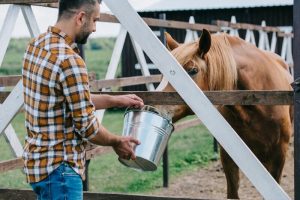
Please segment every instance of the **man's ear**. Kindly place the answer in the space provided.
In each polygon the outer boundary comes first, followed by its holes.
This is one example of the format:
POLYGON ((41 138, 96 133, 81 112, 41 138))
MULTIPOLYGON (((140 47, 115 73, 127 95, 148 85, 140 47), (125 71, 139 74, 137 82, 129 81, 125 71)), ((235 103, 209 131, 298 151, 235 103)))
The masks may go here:
POLYGON ((211 36, 208 30, 205 29, 204 28, 200 37, 199 44, 199 51, 198 51, 201 58, 205 57, 204 56, 209 50, 211 46, 211 36))
POLYGON ((179 43, 175 40, 174 40, 170 34, 166 32, 165 31, 165 35, 167 46, 167 48, 171 51, 179 46, 179 43))
POLYGON ((86 13, 83 11, 78 12, 75 16, 76 22, 76 24, 80 25, 80 26, 84 24, 86 20, 86 13))

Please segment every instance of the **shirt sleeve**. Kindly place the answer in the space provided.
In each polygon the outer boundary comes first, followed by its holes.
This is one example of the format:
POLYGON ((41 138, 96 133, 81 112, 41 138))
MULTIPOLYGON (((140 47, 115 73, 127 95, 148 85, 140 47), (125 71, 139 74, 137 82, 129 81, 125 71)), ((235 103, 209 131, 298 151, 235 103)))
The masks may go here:
POLYGON ((88 140, 92 139, 97 133, 99 129, 98 119, 95 116, 95 108, 91 100, 89 87, 88 76, 85 64, 81 57, 75 55, 68 58, 61 62, 61 66, 60 81, 62 85, 63 93, 66 99, 67 103, 72 115, 74 130, 79 134, 85 139, 88 140))

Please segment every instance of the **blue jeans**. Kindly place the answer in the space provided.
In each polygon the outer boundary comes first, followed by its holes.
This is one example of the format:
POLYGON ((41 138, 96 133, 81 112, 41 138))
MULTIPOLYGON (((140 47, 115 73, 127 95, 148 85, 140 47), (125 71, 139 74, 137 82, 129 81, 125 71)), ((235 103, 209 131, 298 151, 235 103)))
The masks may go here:
POLYGON ((38 200, 83 200, 83 191, 82 180, 80 176, 66 163, 62 163, 59 167, 52 172, 47 178, 39 182, 30 184, 34 191, 37 195, 38 200))

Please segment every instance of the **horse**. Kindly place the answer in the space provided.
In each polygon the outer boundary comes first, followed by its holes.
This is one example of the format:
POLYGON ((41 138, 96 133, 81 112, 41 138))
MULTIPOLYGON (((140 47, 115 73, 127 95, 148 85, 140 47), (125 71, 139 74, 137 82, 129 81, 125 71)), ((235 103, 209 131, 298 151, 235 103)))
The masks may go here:
MULTIPOLYGON (((288 66, 279 56, 273 53, 258 49, 255 45, 249 43, 239 38, 223 33, 210 34, 205 28, 197 41, 184 44, 180 44, 167 33, 165 33, 168 48, 173 55, 193 80, 203 91, 226 90, 292 90, 291 86, 292 78, 288 71, 288 66)), ((290 138, 293 133, 293 107, 289 105, 235 105, 233 106, 224 105, 220 106, 216 106, 218 110, 247 145, 279 184, 287 152, 290 138)), ((222 147, 220 147, 220 156, 227 183, 227 198, 232 199, 238 199, 239 177, 239 168, 222 147)), ((186 105, 162 105, 156 106, 160 111, 168 114, 174 122, 188 115, 194 114, 190 108, 186 105)), ((170 92, 175 91, 173 87, 164 78, 156 90, 170 92)))

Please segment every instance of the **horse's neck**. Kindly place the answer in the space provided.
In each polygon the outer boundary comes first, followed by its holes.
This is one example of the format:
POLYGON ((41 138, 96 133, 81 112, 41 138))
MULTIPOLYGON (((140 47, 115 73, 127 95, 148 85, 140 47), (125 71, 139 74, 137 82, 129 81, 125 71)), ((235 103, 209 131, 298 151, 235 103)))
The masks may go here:
POLYGON ((228 37, 229 42, 232 48, 235 61, 236 61, 238 73, 238 89, 251 90, 260 90, 283 89, 289 89, 289 85, 286 76, 284 67, 282 65, 282 60, 274 55, 275 54, 268 53, 259 49, 255 46, 241 39, 234 37, 228 37))

